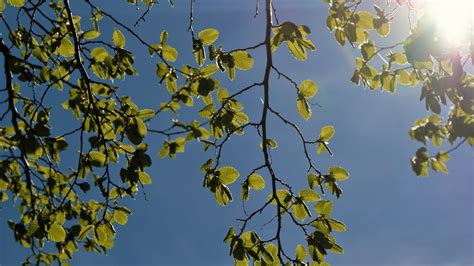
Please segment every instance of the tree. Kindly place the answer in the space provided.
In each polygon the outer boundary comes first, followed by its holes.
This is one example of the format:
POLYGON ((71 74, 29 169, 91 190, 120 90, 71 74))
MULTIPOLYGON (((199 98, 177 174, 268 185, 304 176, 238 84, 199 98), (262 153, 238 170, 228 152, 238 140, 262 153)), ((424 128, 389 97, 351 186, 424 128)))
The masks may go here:
MULTIPOLYGON (((317 94, 318 88, 313 80, 296 81, 273 62, 273 51, 286 47, 296 60, 305 60, 309 51, 315 50, 308 26, 279 21, 272 1, 256 2, 256 16, 262 11, 265 17, 265 40, 243 48, 225 50, 218 41, 219 33, 216 29, 194 29, 193 0, 189 2, 189 32, 195 61, 182 66, 174 65, 179 52, 168 43, 168 32, 162 32, 156 44, 135 33, 132 27, 92 1, 83 1, 87 10, 80 12, 73 9, 69 1, 29 1, 7 0, 8 7, 1 1, 2 18, 9 41, 2 40, 0 49, 4 58, 5 94, 3 121, 7 121, 1 132, 2 157, 0 181, 1 199, 5 201, 11 196, 20 202, 20 220, 8 222, 16 240, 33 252, 24 262, 34 261, 49 264, 55 261, 68 261, 82 245, 85 250, 103 253, 113 246, 116 225, 126 223, 131 212, 122 202, 124 197, 135 197, 139 190, 153 181, 146 171, 151 165, 153 156, 145 143, 147 134, 158 134, 165 138, 157 157, 174 157, 185 150, 186 143, 193 140, 200 141, 205 149, 216 153, 202 165, 203 184, 214 196, 218 204, 227 205, 233 197, 228 185, 237 181, 241 174, 235 167, 223 165, 221 154, 233 135, 242 135, 246 131, 259 135, 263 162, 241 178, 240 198, 248 201, 250 194, 271 185, 271 192, 263 205, 241 218, 238 230, 231 226, 225 238, 236 264, 245 264, 252 260, 258 264, 302 263, 309 259, 316 265, 325 265, 324 257, 328 252, 343 253, 331 233, 346 230, 343 223, 331 217, 332 203, 329 197, 321 198, 324 190, 338 197, 343 193, 338 183, 349 177, 348 171, 337 165, 324 170, 315 165, 314 152, 332 154, 329 142, 336 131, 331 125, 323 126, 315 139, 308 139, 294 122, 288 119, 271 104, 272 75, 279 77, 294 87, 296 108, 303 119, 311 119, 311 99, 317 94), (156 76, 171 96, 155 110, 141 109, 126 95, 121 95, 118 85, 123 78, 137 73, 133 65, 136 51, 129 51, 126 44, 129 39, 135 39, 157 59, 156 76), (308 188, 295 191, 288 180, 276 174, 270 152, 279 145, 270 136, 267 123, 269 116, 274 116, 296 133, 308 166, 307 172, 308 188), (266 58, 262 80, 231 90, 223 89, 219 81, 219 72, 224 72, 230 80, 237 79, 238 72, 251 70, 258 52, 266 58), (276 225, 273 238, 263 240, 250 226, 250 222, 265 209, 274 208, 276 225), (61 112, 52 103, 54 89, 70 96, 61 106, 73 116, 71 130, 60 132, 53 129, 51 120, 61 112), (281 232, 285 218, 301 230, 306 244, 297 246, 295 254, 283 248, 281 232), (159 117, 169 113, 176 113, 184 106, 200 105, 199 118, 190 122, 174 120, 171 125, 163 125, 159 117), (240 97, 249 92, 262 97, 262 110, 257 116, 245 113, 240 97), (76 166, 64 165, 59 158, 69 156, 75 158, 76 166), (115 28, 110 35, 102 34, 105 23, 112 23, 115 28), (91 26, 77 14, 91 18, 91 26), (155 124, 164 129, 154 130, 155 124), (307 219, 315 212, 318 216, 307 219)), ((410 132, 411 137, 424 143, 430 138, 436 146, 444 139, 450 141, 455 150, 457 138, 472 145, 472 76, 463 70, 468 55, 462 46, 447 54, 438 50, 436 24, 430 23, 427 15, 417 18, 416 26, 404 42, 382 47, 377 45, 374 33, 384 36, 389 35, 390 19, 396 15, 394 10, 387 12, 375 5, 375 14, 359 10, 364 4, 360 1, 326 1, 329 5, 328 28, 334 31, 337 42, 359 48, 363 57, 357 58, 353 81, 369 87, 394 92, 397 83, 414 86, 419 82, 423 83, 422 98, 433 113, 440 114, 442 104, 452 106, 446 123, 442 124, 442 118, 434 115, 417 122, 410 132), (384 59, 381 72, 370 65, 378 55, 384 59), (385 58, 383 51, 391 52, 385 58)), ((425 148, 421 148, 411 162, 416 175, 427 175, 429 164, 436 171, 448 172, 445 165, 449 151, 430 157, 425 148)), ((128 1, 146 9, 135 25, 142 24, 156 4, 152 1, 128 1)), ((395 11, 404 8, 410 13, 416 8, 408 1, 397 1, 395 11)))

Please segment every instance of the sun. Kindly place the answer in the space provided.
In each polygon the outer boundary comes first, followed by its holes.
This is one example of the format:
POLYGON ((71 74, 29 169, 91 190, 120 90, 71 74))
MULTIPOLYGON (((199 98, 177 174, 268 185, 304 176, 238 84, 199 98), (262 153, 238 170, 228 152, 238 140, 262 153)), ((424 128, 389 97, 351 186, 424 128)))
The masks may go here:
POLYGON ((438 37, 444 42, 451 45, 460 45, 468 43, 471 38, 474 38, 473 33, 474 35, 474 0, 424 0, 423 8, 425 14, 429 16, 438 25, 438 37))

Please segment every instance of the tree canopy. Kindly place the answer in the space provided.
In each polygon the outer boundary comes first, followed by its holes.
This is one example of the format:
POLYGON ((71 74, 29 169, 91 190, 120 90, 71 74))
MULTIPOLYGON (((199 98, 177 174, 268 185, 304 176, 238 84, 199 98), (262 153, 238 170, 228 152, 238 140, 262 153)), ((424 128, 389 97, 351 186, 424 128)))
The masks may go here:
MULTIPOLYGON (((272 0, 255 1, 255 16, 264 16, 261 40, 250 40, 247 47, 234 47, 220 40, 227 32, 195 27, 194 7, 202 2, 189 0, 188 33, 162 31, 152 36, 139 35, 135 30, 151 16, 155 8, 173 8, 174 2, 136 1, 128 0, 130 7, 145 9, 136 21, 122 21, 110 10, 103 8, 99 1, 39 0, 0 0, 3 36, 0 45, 2 55, 5 86, 2 90, 0 138, 0 201, 18 203, 19 219, 7 222, 16 241, 32 251, 24 263, 67 263, 79 249, 101 253, 113 248, 117 225, 125 225, 133 211, 125 205, 127 198, 134 198, 157 178, 148 173, 153 162, 164 157, 173 158, 184 151, 189 142, 199 142, 208 156, 201 159, 202 185, 211 193, 217 204, 225 206, 238 196, 244 203, 257 196, 264 199, 260 206, 245 213, 223 236, 236 265, 267 265, 292 264, 329 265, 324 259, 328 252, 342 254, 344 249, 335 241, 334 232, 346 231, 345 224, 332 215, 333 201, 343 195, 341 184, 351 176, 343 166, 318 164, 318 156, 333 155, 332 139, 337 129, 330 125, 321 125, 318 133, 306 137, 298 121, 290 120, 271 99, 277 82, 294 90, 293 104, 303 121, 310 120, 318 105, 318 80, 294 80, 291 69, 283 69, 273 60, 278 49, 290 54, 297 61, 303 61, 316 49, 317 41, 313 41, 311 26, 298 24, 298 17, 279 18, 278 7, 272 0), (145 50, 156 64, 154 72, 161 89, 168 91, 168 98, 150 109, 140 108, 130 96, 121 92, 122 80, 139 74, 134 64, 145 50), (272 160, 272 151, 278 148, 278 139, 273 139, 268 125, 269 117, 278 120, 282 129, 296 135, 294 143, 302 147, 301 159, 307 161, 307 169, 299 169, 307 178, 307 188, 295 188, 290 177, 281 176, 274 166, 282 162, 272 160), (241 171, 223 158, 224 150, 235 137, 250 134, 256 135, 259 141, 247 145, 260 146, 260 159, 249 172, 241 171), (274 228, 270 238, 260 236, 251 221, 269 209, 275 214, 267 226, 274 228), (286 246, 282 232, 289 225, 301 230, 301 243, 292 248, 286 246), (257 113, 247 111, 243 96, 261 99, 261 108, 257 113), (239 84, 239 77, 249 71, 261 71, 260 78, 249 84, 239 84), (190 49, 178 51, 170 40, 188 41, 190 49), (194 61, 178 65, 180 54, 192 53, 194 61), (146 137, 151 134, 160 136, 163 143, 149 143, 146 137), (131 50, 127 44, 131 41, 139 43, 141 50, 131 50), (234 82, 232 88, 223 88, 224 78, 234 82), (232 192, 228 185, 236 182, 241 185, 232 192), (181 118, 186 108, 191 110, 185 120, 181 118), (267 196, 258 192, 270 187, 267 196)), ((334 35, 336 43, 358 49, 352 82, 371 89, 395 93, 399 85, 421 87, 420 100, 431 114, 417 120, 409 131, 409 137, 422 144, 410 161, 415 175, 427 176, 430 170, 447 174, 449 155, 461 145, 474 145, 474 80, 468 69, 473 61, 474 45, 469 38, 457 43, 447 43, 429 9, 417 6, 409 0, 388 1, 384 7, 356 0, 324 0, 328 8, 327 27, 334 35), (409 17, 405 38, 399 42, 387 43, 386 39, 391 33, 393 18, 405 15, 409 17), (428 153, 429 142, 438 147, 445 143, 452 148, 428 153)))

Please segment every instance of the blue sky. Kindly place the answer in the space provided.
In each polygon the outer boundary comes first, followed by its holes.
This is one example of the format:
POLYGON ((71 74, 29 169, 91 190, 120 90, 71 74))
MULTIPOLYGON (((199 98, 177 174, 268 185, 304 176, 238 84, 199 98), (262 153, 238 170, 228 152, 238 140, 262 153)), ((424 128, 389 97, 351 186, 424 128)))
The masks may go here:
MULTIPOLYGON (((275 64, 296 81, 313 78, 320 88, 315 100, 322 108, 313 107, 313 118, 306 123, 297 115, 295 90, 284 80, 273 79, 271 89, 272 106, 299 124, 307 136, 317 136, 322 126, 332 124, 337 131, 331 145, 335 154, 332 158, 326 155, 316 157, 318 166, 323 169, 339 164, 349 170, 351 177, 342 184, 345 193, 335 204, 334 217, 347 223, 348 231, 336 234, 337 241, 345 248, 345 255, 329 256, 328 261, 335 265, 470 265, 474 264, 473 165, 474 154, 469 147, 465 146, 454 152, 448 165, 449 175, 431 173, 429 178, 417 178, 411 170, 409 159, 420 146, 408 137, 408 130, 415 119, 428 115, 423 103, 419 102, 419 88, 398 87, 395 94, 372 92, 350 83, 356 51, 346 47, 340 47, 325 27, 326 7, 319 1, 297 0, 285 3, 276 1, 280 21, 292 20, 296 23, 309 25, 313 32, 311 38, 318 48, 305 62, 296 62, 284 48, 275 53, 275 64)), ((172 160, 156 160, 156 153, 162 138, 149 134, 147 142, 153 144, 152 153, 155 159, 151 171, 154 183, 146 188, 147 202, 140 193, 137 200, 126 203, 134 212, 126 226, 116 228, 118 232, 114 248, 105 256, 82 252, 76 254, 72 265, 143 265, 150 264, 173 265, 228 265, 232 263, 227 245, 222 242, 229 226, 237 226, 236 219, 244 217, 240 200, 238 181, 231 186, 235 201, 225 208, 218 206, 211 193, 202 187, 202 176, 198 168, 211 154, 204 153, 200 143, 187 144, 185 153, 172 160)), ((217 28, 221 33, 218 43, 229 49, 250 46, 263 40, 263 16, 253 18, 256 1, 197 0, 195 12, 195 29, 217 28)), ((162 1, 136 30, 150 42, 158 42, 160 32, 166 29, 170 34, 168 42, 180 51, 179 65, 185 63, 194 64, 187 30, 188 16, 188 1, 175 1, 175 8, 171 9, 162 1)), ((280 147, 271 154, 277 173, 296 187, 306 187, 306 164, 300 144, 291 129, 272 117, 270 121, 270 136, 278 141, 280 147)), ((139 76, 128 78, 121 85, 123 94, 130 94, 142 108, 153 108, 167 99, 167 94, 154 75, 155 58, 148 58, 147 50, 128 37, 126 46, 136 53, 139 76)), ((235 166, 244 175, 263 161, 258 146, 260 142, 251 130, 246 136, 234 138, 224 150, 224 163, 235 166)), ((13 236, 5 222, 13 213, 11 206, 4 204, 0 219, 0 265, 18 265, 27 251, 13 242, 13 236)), ((219 79, 232 92, 262 79, 264 50, 258 50, 252 53, 256 61, 254 69, 248 72, 238 72, 235 82, 228 82, 223 74, 219 79)), ((142 11, 137 11, 124 0, 104 3, 104 8, 132 24, 142 11)), ((259 117, 261 108, 260 97, 255 91, 242 98, 250 117, 259 117)), ((285 248, 291 252, 304 237, 296 228, 286 224, 283 234, 287 241, 285 248)), ((275 228, 275 223, 260 228, 272 216, 269 211, 251 225, 254 230, 265 235, 275 228)), ((257 208, 269 192, 268 188, 263 191, 251 194, 251 202, 245 206, 248 211, 257 208)), ((180 118, 187 122, 194 117, 199 107, 187 110, 183 109, 180 118)), ((150 128, 166 128, 169 117, 150 123, 150 128)), ((114 27, 109 23, 102 23, 103 36, 111 36, 114 27)), ((72 1, 73 6, 83 11, 76 1, 72 1)))

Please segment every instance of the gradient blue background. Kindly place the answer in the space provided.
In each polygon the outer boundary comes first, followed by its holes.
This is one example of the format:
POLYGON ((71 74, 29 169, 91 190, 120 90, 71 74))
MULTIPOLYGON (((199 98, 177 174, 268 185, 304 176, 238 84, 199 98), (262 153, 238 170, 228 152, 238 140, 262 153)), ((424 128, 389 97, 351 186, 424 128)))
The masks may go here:
MULTIPOLYGON (((348 232, 335 234, 338 241, 345 249, 345 255, 328 255, 328 261, 335 265, 473 265, 473 151, 466 145, 452 154, 448 164, 449 176, 431 173, 429 178, 417 178, 412 172, 409 161, 419 145, 409 139, 408 131, 414 120, 429 114, 419 100, 419 88, 398 87, 395 94, 372 92, 350 83, 353 67, 353 57, 358 53, 347 47, 340 47, 325 27, 327 7, 319 1, 297 0, 291 1, 275 1, 280 21, 289 20, 310 26, 313 32, 311 38, 318 48, 305 62, 296 62, 283 46, 275 55, 275 64, 295 80, 313 79, 319 84, 319 92, 315 99, 323 108, 313 107, 313 117, 307 124, 297 115, 295 90, 284 80, 272 79, 271 102, 273 107, 298 123, 309 138, 317 136, 321 127, 328 124, 334 125, 336 133, 331 145, 335 155, 332 159, 327 154, 316 157, 316 163, 322 170, 334 165, 341 165, 350 171, 352 177, 342 184, 345 193, 335 204, 334 217, 347 223, 348 232)), ((211 154, 202 152, 201 144, 194 142, 186 146, 186 152, 175 159, 155 160, 151 170, 154 183, 146 188, 148 202, 140 193, 137 200, 126 202, 134 212, 126 226, 116 226, 118 232, 114 248, 105 256, 79 251, 71 263, 76 265, 231 265, 233 260, 228 255, 228 246, 221 241, 230 225, 237 226, 236 219, 244 217, 239 196, 239 181, 231 185, 235 200, 226 208, 218 206, 211 193, 202 187, 202 176, 198 168, 211 154)), ((218 29, 221 33, 218 43, 228 50, 253 45, 263 40, 263 15, 253 18, 256 1, 222 1, 197 0, 195 12, 195 31, 210 27, 218 29)), ((169 42, 180 51, 179 65, 185 63, 194 64, 187 30, 189 1, 175 1, 175 8, 169 8, 164 0, 160 2, 136 31, 150 42, 158 42, 160 32, 165 29, 170 33, 169 42)), ((281 146, 271 154, 277 173, 298 189, 306 186, 306 160, 294 131, 272 117, 270 121, 270 137, 275 138, 281 146)), ((168 98, 164 88, 159 84, 154 72, 156 58, 149 58, 145 49, 129 36, 126 47, 136 53, 139 76, 128 78, 121 84, 123 94, 130 94, 142 108, 153 108, 168 98)), ((262 156, 258 148, 259 140, 250 129, 244 137, 234 137, 224 151, 223 163, 236 166, 243 175, 262 163, 262 156)), ((0 214, 0 265, 18 265, 28 252, 13 241, 13 236, 5 222, 15 215, 9 200, 0 214)), ((222 74, 223 85, 232 92, 261 79, 264 65, 263 50, 252 52, 256 62, 254 70, 246 72, 238 72, 235 82, 228 82, 222 74)), ((122 1, 101 1, 105 11, 110 11, 131 25, 141 13, 122 1)), ((248 113, 256 122, 261 115, 260 91, 253 91, 243 98, 248 113)), ((303 234, 287 222, 284 227, 285 247, 291 254, 297 243, 303 243, 303 234)), ((261 227, 275 212, 270 209, 250 225, 259 233, 268 237, 275 227, 275 223, 261 227)), ((258 207, 269 192, 268 187, 262 192, 251 193, 246 209, 250 211, 258 207)), ((153 147, 151 153, 155 157, 162 137, 150 134, 146 139, 153 147)), ((202 104, 191 110, 183 109, 179 118, 189 122, 202 104)), ((103 36, 110 36, 114 26, 105 19, 102 25, 103 36)), ((169 117, 151 123, 150 128, 166 128, 169 117)), ((78 14, 85 11, 82 1, 71 1, 78 14)), ((401 40, 396 35, 389 42, 401 40)), ((56 127, 62 128, 58 119, 56 127)))

